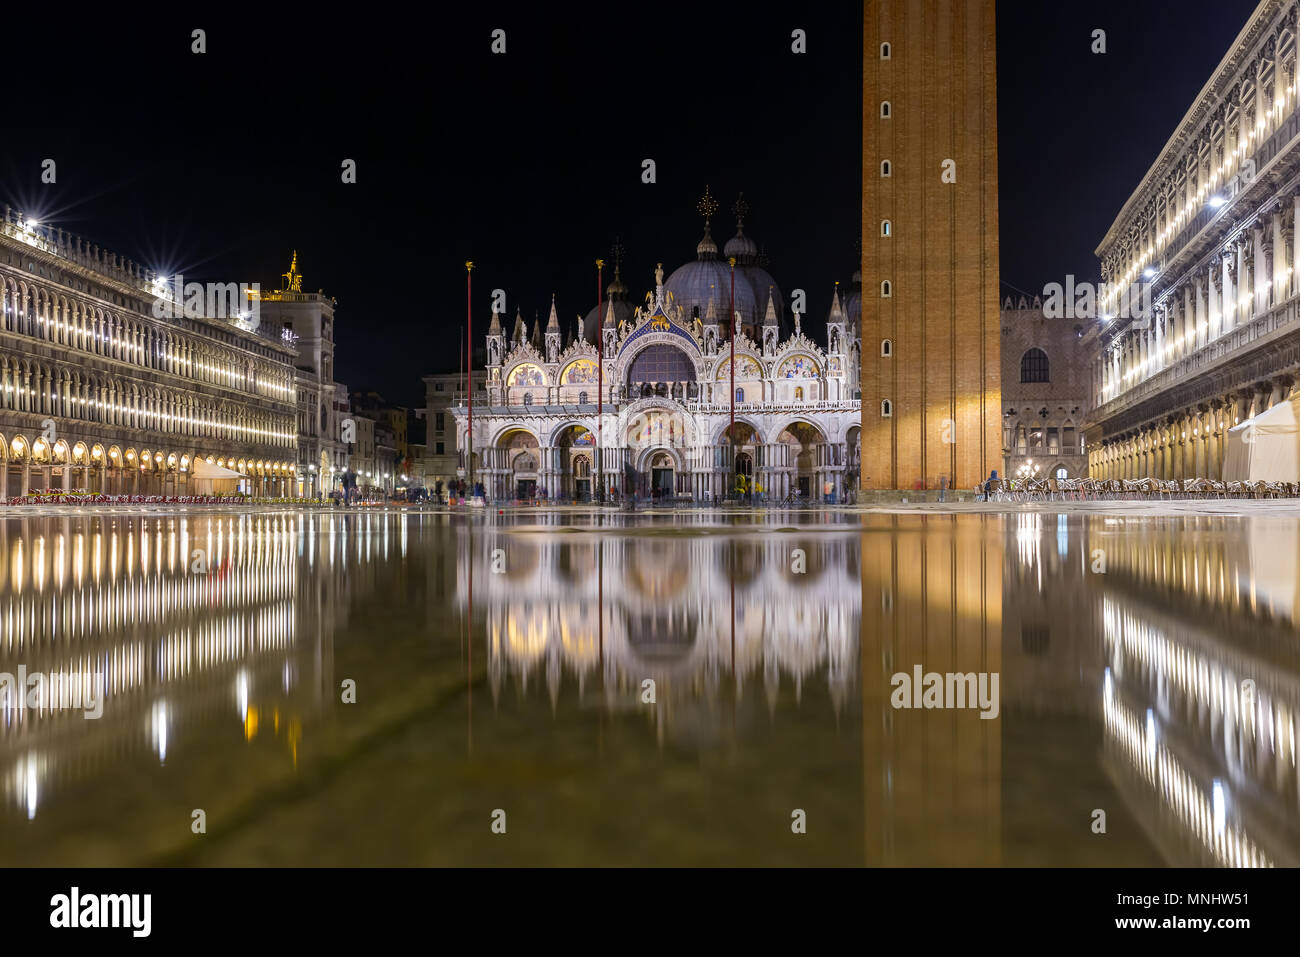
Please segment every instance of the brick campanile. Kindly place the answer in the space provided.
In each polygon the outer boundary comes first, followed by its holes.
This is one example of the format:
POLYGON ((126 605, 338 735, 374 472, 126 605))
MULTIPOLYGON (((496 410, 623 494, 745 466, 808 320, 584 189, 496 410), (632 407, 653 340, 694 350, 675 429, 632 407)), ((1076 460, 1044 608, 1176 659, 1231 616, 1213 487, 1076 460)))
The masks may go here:
POLYGON ((944 477, 953 488, 972 488, 1001 464, 996 95, 994 0, 866 0, 864 7, 862 250, 862 489, 936 489, 944 477))

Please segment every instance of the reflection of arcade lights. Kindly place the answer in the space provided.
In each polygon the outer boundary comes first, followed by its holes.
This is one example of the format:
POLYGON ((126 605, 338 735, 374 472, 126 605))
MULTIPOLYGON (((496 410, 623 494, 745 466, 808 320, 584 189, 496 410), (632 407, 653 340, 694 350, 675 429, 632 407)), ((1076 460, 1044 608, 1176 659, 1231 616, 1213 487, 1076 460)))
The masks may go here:
POLYGON ((1031 459, 1020 466, 1017 471, 1018 477, 1022 479, 1029 479, 1036 478, 1042 468, 1031 459))

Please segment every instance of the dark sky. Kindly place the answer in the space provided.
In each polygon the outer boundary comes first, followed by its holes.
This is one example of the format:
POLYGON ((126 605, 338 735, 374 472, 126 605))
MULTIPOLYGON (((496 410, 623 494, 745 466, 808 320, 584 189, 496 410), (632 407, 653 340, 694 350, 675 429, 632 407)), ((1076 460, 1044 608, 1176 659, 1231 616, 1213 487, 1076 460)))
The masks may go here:
POLYGON ((1064 282, 1067 272, 1094 282, 1099 274, 1095 250, 1255 8, 1254 0, 1005 0, 997 4, 998 30, 1000 263, 1002 286, 1039 294, 1046 283, 1064 282), (1093 29, 1106 30, 1106 54, 1091 53, 1093 29))
MULTIPOLYGON (((422 402, 422 373, 456 369, 465 315, 464 260, 474 259, 475 340, 481 341, 494 287, 506 289, 509 309, 545 318, 553 292, 566 331, 595 301, 594 263, 619 235, 627 252, 623 274, 636 300, 651 286, 657 260, 669 271, 693 257, 702 226, 694 207, 706 182, 723 205, 712 230, 720 246, 735 231, 730 206, 741 189, 750 207, 745 232, 765 247, 782 290, 807 289, 812 331, 819 336, 834 280, 847 284, 855 267, 860 199, 861 109, 861 6, 854 3, 746 5, 702 2, 685 5, 508 8, 484 4, 406 21, 375 5, 375 16, 304 12, 304 21, 173 12, 90 20, 78 15, 6 27, 6 47, 33 69, 9 80, 7 114, 31 126, 0 130, 0 200, 159 270, 201 280, 277 282, 296 247, 307 290, 323 289, 339 299, 337 376, 351 388, 377 388, 399 403, 422 402), (190 30, 206 28, 208 53, 190 54, 190 30), (58 161, 58 183, 40 184, 40 161, 58 161), (358 184, 339 182, 344 157, 358 161, 358 184), (507 54, 490 54, 491 30, 506 29, 507 54), (790 33, 807 30, 808 54, 792 55, 790 33), (644 158, 657 161, 657 184, 640 182, 644 158)), ((1092 251, 1255 5, 1184 0, 1175 5, 1138 0, 1080 3, 1035 1, 998 4, 1002 279, 1023 290, 1097 271, 1092 251), (1094 27, 1107 29, 1107 54, 1088 52, 1094 27)))

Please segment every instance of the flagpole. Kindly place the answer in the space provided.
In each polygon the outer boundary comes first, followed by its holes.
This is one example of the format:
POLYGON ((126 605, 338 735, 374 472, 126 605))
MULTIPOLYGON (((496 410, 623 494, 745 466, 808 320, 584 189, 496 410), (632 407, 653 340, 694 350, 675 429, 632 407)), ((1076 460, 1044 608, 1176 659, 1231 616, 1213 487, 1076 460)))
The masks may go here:
POLYGON ((468 489, 472 500, 474 492, 472 456, 472 309, 471 305, 472 275, 473 262, 469 260, 465 263, 467 271, 467 310, 466 343, 466 388, 468 415, 467 430, 467 440, 466 471, 468 478, 468 489))
POLYGON ((596 323, 598 358, 598 409, 596 447, 595 455, 596 461, 596 481, 599 488, 597 502, 604 504, 605 495, 601 440, 603 425, 603 323, 601 312, 603 289, 603 260, 598 258, 596 262, 598 272, 597 277, 597 294, 596 323))

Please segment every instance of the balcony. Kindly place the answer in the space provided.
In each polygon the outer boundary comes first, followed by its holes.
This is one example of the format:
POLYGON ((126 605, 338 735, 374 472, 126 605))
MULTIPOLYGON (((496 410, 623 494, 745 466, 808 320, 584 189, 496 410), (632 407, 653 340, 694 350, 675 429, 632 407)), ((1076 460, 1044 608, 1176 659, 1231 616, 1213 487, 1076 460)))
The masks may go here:
POLYGON ((1189 355, 1185 356, 1146 378, 1139 381, 1112 399, 1099 404, 1088 417, 1092 421, 1103 420, 1164 392, 1177 384, 1205 375, 1227 364, 1246 351, 1260 347, 1285 335, 1300 330, 1300 295, 1294 292, 1289 298, 1261 315, 1232 329, 1189 355))

